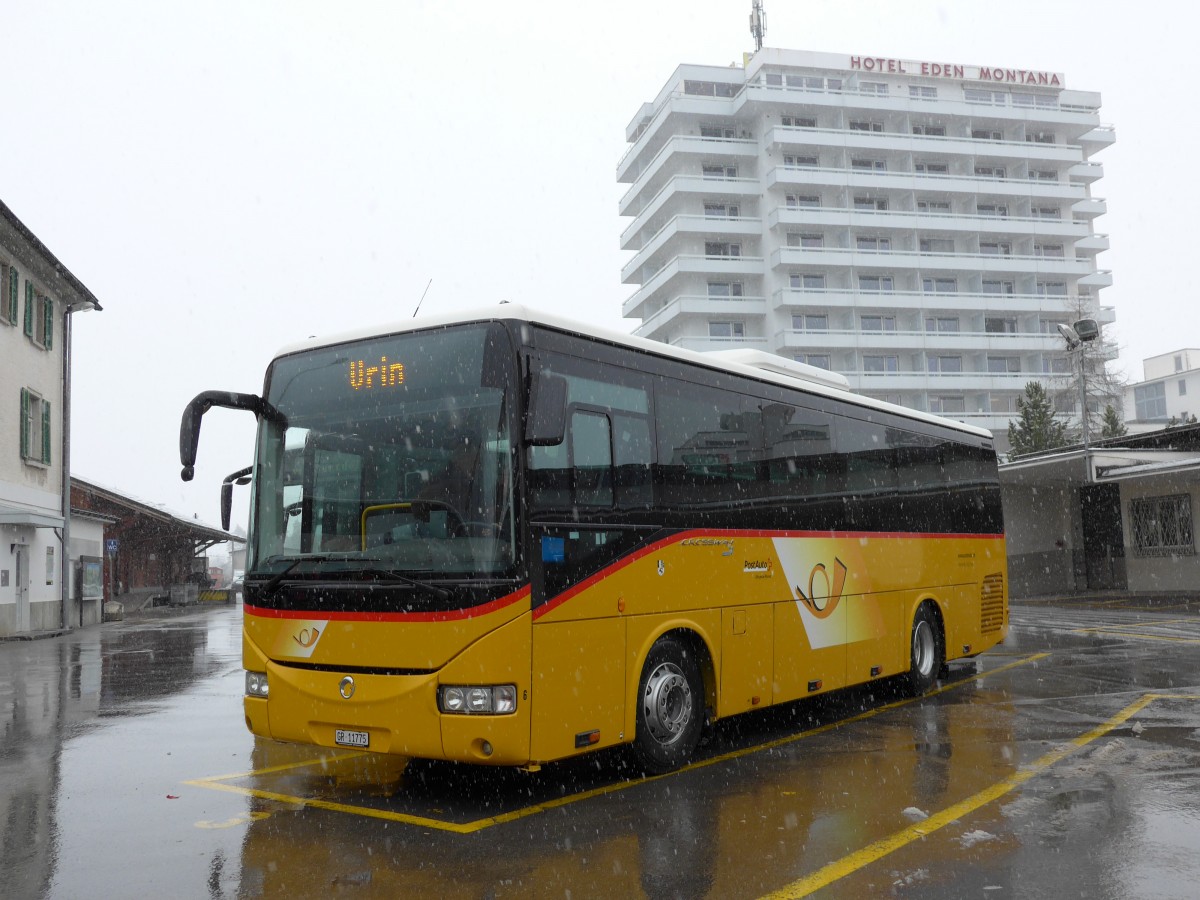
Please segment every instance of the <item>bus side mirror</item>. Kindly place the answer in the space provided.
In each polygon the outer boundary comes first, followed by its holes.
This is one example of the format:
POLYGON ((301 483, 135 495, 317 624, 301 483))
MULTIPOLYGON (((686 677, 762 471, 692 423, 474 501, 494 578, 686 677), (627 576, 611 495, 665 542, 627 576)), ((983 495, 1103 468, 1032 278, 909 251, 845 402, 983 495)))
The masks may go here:
POLYGON ((223 530, 228 531, 230 526, 232 502, 233 484, 244 485, 250 482, 250 476, 253 470, 252 466, 230 474, 222 481, 220 502, 221 506, 221 518, 223 530))
POLYGON ((526 443, 533 446, 554 446, 562 443, 565 436, 567 397, 567 381, 559 375, 538 374, 533 380, 530 393, 525 433, 526 443))

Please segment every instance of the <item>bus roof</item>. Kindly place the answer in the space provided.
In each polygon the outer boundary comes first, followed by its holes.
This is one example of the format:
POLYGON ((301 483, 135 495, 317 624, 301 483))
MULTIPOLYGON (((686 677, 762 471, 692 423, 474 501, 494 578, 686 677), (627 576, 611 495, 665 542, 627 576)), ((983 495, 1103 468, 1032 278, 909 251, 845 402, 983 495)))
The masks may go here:
POLYGON ((522 304, 501 303, 495 305, 442 314, 437 314, 325 336, 313 337, 284 346, 276 353, 275 358, 361 340, 465 323, 510 320, 540 325, 580 337, 638 350, 661 357, 683 361, 716 370, 735 373, 805 391, 869 409, 874 409, 992 439, 992 433, 986 429, 853 393, 844 376, 751 348, 706 352, 690 350, 574 320, 522 304))

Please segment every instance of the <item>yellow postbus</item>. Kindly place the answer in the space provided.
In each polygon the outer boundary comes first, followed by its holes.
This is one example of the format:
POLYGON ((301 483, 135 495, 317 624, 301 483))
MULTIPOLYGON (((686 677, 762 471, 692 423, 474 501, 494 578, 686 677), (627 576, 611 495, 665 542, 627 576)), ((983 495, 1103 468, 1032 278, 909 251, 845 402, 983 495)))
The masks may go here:
POLYGON ((1003 640, 1008 628, 1006 557, 995 453, 990 432, 852 394, 840 376, 753 351, 708 355, 589 328, 514 304, 482 312, 305 342, 282 350, 268 368, 262 396, 209 391, 189 403, 180 428, 184 479, 193 477, 202 414, 213 405, 248 410, 259 418, 244 587, 245 718, 251 732, 277 740, 496 765, 532 766, 626 743, 646 771, 668 771, 691 758, 707 723, 739 713, 894 676, 925 692, 951 660, 976 655, 1003 640))

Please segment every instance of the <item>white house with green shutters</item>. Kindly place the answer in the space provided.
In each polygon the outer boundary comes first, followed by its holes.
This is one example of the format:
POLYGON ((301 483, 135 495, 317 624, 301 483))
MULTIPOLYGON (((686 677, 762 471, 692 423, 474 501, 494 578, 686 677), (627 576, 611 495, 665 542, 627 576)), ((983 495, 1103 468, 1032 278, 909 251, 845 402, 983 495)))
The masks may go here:
POLYGON ((0 638, 62 628, 75 624, 71 593, 70 448, 69 425, 71 314, 101 307, 95 297, 4 204, 0 202, 0 638))

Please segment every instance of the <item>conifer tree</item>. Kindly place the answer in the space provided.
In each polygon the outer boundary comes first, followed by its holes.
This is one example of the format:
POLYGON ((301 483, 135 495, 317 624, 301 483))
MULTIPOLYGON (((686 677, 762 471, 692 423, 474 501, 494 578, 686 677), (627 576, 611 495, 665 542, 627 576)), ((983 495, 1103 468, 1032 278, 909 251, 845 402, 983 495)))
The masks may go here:
POLYGON ((1043 385, 1035 380, 1026 383, 1024 395, 1017 398, 1018 418, 1009 424, 1008 436, 1011 447, 1011 455, 1015 457, 1031 453, 1067 446, 1066 425, 1056 417, 1048 395, 1043 385))
POLYGON ((1122 437, 1128 432, 1120 415, 1114 407, 1110 404, 1105 407, 1102 425, 1101 436, 1103 438, 1122 437))

